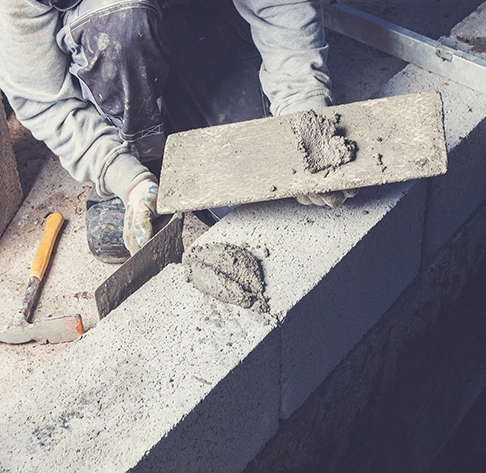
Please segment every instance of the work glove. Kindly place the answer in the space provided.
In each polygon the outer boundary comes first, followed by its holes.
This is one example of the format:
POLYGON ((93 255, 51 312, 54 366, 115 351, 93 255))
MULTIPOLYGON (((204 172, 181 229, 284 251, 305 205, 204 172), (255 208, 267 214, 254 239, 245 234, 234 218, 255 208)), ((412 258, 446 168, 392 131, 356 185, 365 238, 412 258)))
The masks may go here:
POLYGON ((157 218, 156 207, 158 189, 158 185, 155 176, 150 174, 137 182, 137 177, 128 190, 125 202, 125 212, 123 238, 125 245, 132 256, 143 246, 147 243, 152 236, 153 232, 152 222, 157 218))
POLYGON ((349 189, 347 190, 330 192, 326 193, 309 194, 296 197, 297 202, 303 205, 314 205, 331 208, 332 209, 336 208, 340 206, 349 198, 354 198, 360 189, 349 189))

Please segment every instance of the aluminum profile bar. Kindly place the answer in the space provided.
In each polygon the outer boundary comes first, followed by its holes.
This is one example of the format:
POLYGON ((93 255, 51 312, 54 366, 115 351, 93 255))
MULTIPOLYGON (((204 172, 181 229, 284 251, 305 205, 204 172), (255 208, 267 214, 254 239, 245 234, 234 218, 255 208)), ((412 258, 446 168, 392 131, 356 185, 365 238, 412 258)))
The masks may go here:
POLYGON ((440 42, 411 31, 341 3, 330 3, 323 0, 322 4, 324 12, 325 27, 408 62, 477 91, 486 94, 486 61, 478 56, 449 47, 440 42))

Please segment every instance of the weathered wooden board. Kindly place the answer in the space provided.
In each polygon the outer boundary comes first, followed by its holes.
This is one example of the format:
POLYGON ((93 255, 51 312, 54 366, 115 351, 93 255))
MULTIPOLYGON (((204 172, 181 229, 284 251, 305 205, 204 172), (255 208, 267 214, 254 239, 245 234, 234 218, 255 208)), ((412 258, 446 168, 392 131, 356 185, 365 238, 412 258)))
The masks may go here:
POLYGON ((420 93, 372 100, 327 108, 318 111, 319 115, 327 117, 339 116, 338 132, 356 143, 357 148, 354 160, 330 171, 310 172, 306 167, 306 163, 295 132, 295 115, 267 118, 177 133, 168 137, 161 174, 158 201, 158 211, 163 214, 293 197, 304 194, 356 188, 429 177, 445 173, 447 169, 447 156, 443 124, 442 100, 438 92, 420 93))

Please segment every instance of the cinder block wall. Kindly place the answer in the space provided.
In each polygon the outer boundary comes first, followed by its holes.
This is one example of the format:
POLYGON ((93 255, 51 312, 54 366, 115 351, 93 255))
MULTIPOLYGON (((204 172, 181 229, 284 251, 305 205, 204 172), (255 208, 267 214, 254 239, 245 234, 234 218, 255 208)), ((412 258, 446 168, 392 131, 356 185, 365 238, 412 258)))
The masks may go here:
MULTIPOLYGON (((485 97, 409 65, 382 89, 380 97, 437 88, 443 96, 450 171, 443 178, 365 189, 345 207, 331 211, 302 207, 291 201, 266 203, 237 209, 195 243, 225 242, 247 246, 262 262, 271 312, 269 317, 219 302, 199 293, 185 279, 181 265, 169 265, 89 332, 33 376, 11 397, 0 402, 0 467, 9 472, 60 471, 71 472, 148 471, 241 473, 250 462, 247 472, 266 471, 313 472, 386 471, 423 472, 484 386, 484 356, 481 352, 482 322, 439 317, 444 306, 452 302, 484 253, 485 224, 483 174, 485 97)), ((468 21, 486 26, 482 7, 460 26, 466 34, 468 21)))
MULTIPOLYGON (((486 205, 484 204, 440 253, 429 268, 421 273, 294 414, 280 424, 278 433, 246 468, 244 473, 390 472, 399 473, 428 472, 429 468, 486 384, 486 355, 484 351, 486 328, 484 310, 471 306, 454 306, 467 282, 477 289, 484 282, 485 272, 486 205), (482 279, 474 280, 479 271, 482 279)), ((455 453, 445 451, 439 459, 443 463, 443 456, 450 458, 455 453)), ((452 471, 480 471, 460 468, 452 471)), ((478 446, 478 454, 485 450, 478 446)))
POLYGON ((16 160, 13 151, 8 129, 4 107, 2 101, 2 97, 0 92, 0 237, 19 208, 22 198, 22 191, 18 174, 16 160))

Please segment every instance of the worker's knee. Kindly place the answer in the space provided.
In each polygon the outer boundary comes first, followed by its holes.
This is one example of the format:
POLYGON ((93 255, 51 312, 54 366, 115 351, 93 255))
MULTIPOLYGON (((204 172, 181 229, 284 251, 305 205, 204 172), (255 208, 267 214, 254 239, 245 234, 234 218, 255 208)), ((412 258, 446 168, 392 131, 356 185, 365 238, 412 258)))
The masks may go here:
POLYGON ((59 46, 72 57, 70 72, 77 77, 84 97, 95 105, 102 115, 118 127, 123 138, 129 141, 135 140, 150 133, 158 133, 163 124, 163 114, 161 104, 161 98, 168 72, 167 49, 162 37, 163 27, 161 12, 156 0, 128 1, 96 0, 97 8, 89 10, 85 2, 93 4, 92 0, 84 0, 78 8, 68 11, 64 19, 65 25, 58 34, 57 39, 59 46), (138 104, 135 108, 134 101, 138 104))
POLYGON ((84 0, 78 7, 67 12, 64 17, 64 28, 69 30, 70 35, 78 46, 82 47, 86 44, 92 51, 102 48, 104 51, 111 48, 115 54, 123 54, 123 50, 127 50, 131 54, 137 54, 137 50, 152 41, 162 45, 166 44, 164 36, 164 29, 162 12, 158 5, 158 0, 135 1, 131 0, 84 0))

